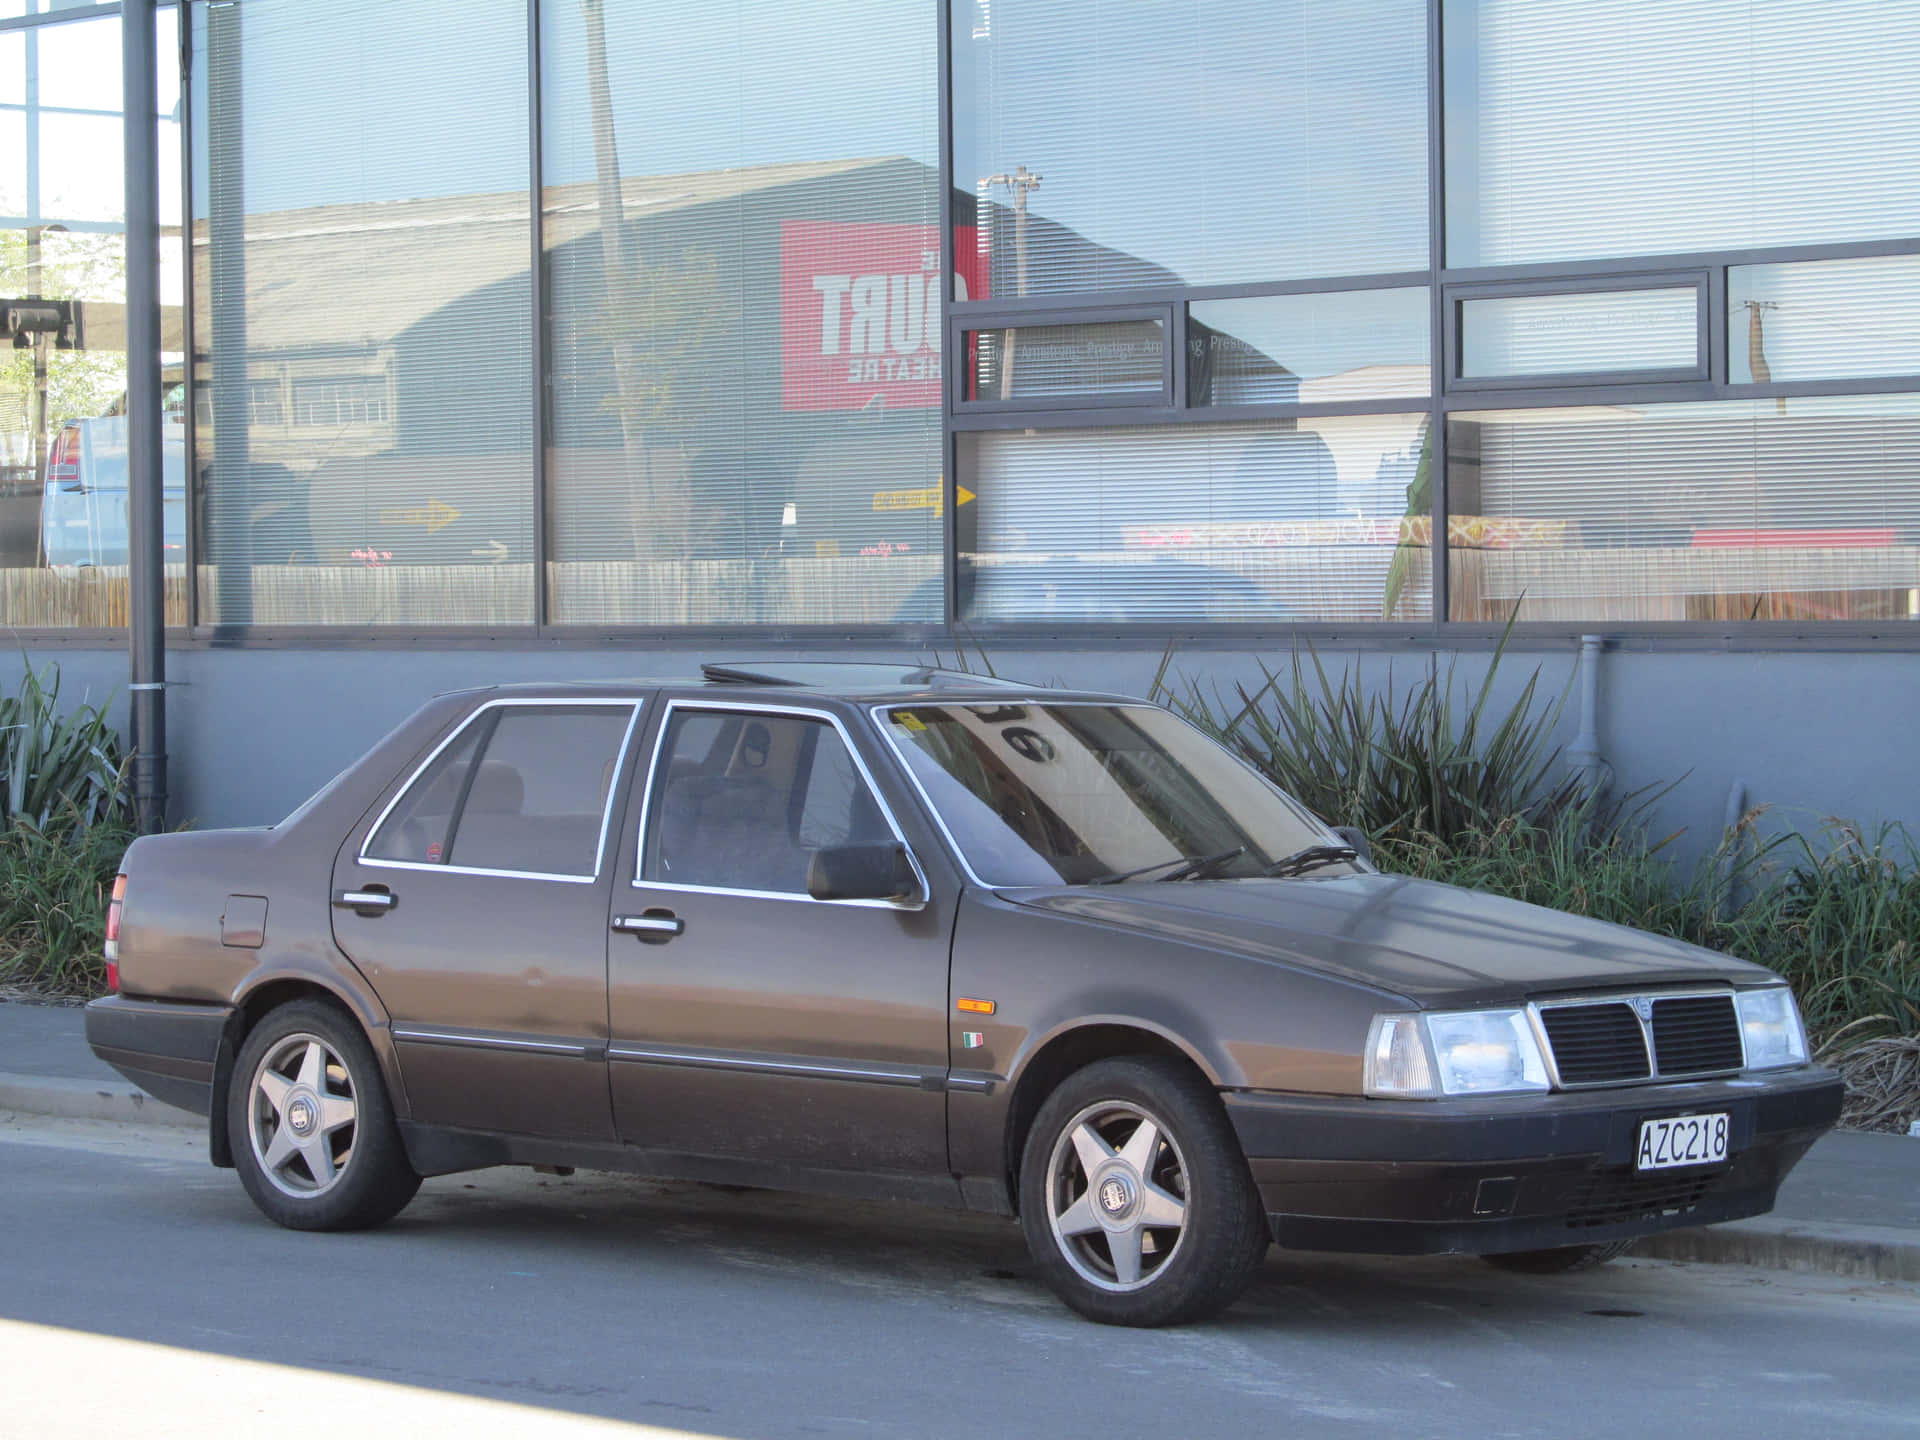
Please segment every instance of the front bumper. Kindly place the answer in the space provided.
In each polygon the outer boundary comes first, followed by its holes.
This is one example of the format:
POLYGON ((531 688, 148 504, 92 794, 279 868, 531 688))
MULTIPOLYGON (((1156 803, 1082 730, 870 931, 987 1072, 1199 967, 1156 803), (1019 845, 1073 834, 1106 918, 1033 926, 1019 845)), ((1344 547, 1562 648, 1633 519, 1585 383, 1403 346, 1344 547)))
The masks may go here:
POLYGON ((1761 1214, 1772 1208, 1778 1186, 1805 1152, 1838 1118, 1844 1086, 1831 1071, 1808 1067, 1767 1076, 1471 1101, 1390 1101, 1229 1092, 1222 1096, 1249 1162, 1277 1243, 1290 1248, 1388 1254, 1491 1253, 1601 1242, 1761 1214), (1729 1160, 1718 1166, 1636 1172, 1633 1158, 1643 1120, 1716 1111, 1730 1115, 1729 1160))
POLYGON ((90 1003, 85 1010, 86 1037, 95 1055, 146 1092, 167 1103, 204 1116, 210 1114, 216 1058, 233 1007, 133 999, 115 994, 90 1003))

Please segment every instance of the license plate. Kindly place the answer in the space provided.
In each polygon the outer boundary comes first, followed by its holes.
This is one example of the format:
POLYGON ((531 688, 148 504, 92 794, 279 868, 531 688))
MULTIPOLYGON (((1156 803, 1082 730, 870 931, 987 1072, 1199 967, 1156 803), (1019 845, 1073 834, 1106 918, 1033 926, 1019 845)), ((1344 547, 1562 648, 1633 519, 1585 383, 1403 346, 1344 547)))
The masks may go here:
POLYGON ((1728 1158, 1729 1114, 1715 1113, 1677 1116, 1645 1121, 1641 1125, 1635 1170, 1646 1171, 1722 1163, 1728 1158))

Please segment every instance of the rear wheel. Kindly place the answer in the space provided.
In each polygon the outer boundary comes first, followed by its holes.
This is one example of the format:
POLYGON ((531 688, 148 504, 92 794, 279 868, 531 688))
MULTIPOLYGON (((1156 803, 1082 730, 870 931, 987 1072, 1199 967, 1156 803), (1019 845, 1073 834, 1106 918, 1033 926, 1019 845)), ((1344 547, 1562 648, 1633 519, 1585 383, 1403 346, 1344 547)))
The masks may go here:
POLYGON ((1631 1238, 1600 1243, 1505 1253, 1487 1254, 1480 1257, 1487 1263, 1501 1269, 1528 1274, 1556 1274, 1575 1273, 1596 1267, 1626 1252, 1634 1242, 1631 1238))
POLYGON ((236 1168, 247 1193, 261 1211, 280 1225, 303 1230, 348 1230, 376 1226, 399 1212, 417 1191, 421 1179, 408 1164, 376 1058, 360 1027, 334 1005, 319 1000, 300 1000, 272 1010, 249 1034, 235 1062, 227 1100, 228 1132, 236 1168))
POLYGON ((1200 1078, 1182 1066, 1158 1056, 1102 1060, 1068 1077, 1042 1106, 1025 1145, 1020 1182, 1022 1222, 1033 1257, 1046 1281, 1072 1309, 1101 1323, 1152 1326, 1202 1319, 1231 1305, 1255 1276, 1270 1239, 1259 1197, 1218 1099, 1200 1078))

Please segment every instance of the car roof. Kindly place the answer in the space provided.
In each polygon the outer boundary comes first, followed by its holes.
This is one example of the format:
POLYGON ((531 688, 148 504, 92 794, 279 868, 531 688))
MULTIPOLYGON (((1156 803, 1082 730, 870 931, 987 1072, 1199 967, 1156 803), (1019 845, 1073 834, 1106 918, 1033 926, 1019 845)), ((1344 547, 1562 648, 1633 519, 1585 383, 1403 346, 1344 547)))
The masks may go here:
POLYGON ((584 697, 623 697, 639 690, 703 691, 715 698, 755 698, 778 704, 804 696, 854 702, 893 702, 905 699, 1002 703, 1019 694, 1037 701, 1088 700, 1139 704, 1139 698, 1099 692, 1072 691, 923 664, 775 659, 707 662, 698 676, 668 676, 525 682, 479 687, 449 693, 512 696, 572 694, 584 697))

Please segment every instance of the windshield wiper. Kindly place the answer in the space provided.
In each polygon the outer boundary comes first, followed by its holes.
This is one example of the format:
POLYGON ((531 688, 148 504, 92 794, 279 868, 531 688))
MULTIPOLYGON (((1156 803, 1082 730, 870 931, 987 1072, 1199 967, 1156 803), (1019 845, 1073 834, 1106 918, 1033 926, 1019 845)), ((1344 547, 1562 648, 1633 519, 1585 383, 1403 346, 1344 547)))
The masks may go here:
POLYGON ((1177 867, 1158 878, 1163 881, 1174 881, 1195 878, 1245 853, 1247 848, 1244 844, 1207 856, 1185 857, 1157 862, 1122 872, 1114 873, 1086 882, 1093 885, 1113 884, 1143 875, 1170 865, 1177 867))
POLYGON ((1354 847, 1346 845, 1322 844, 1305 848, 1271 863, 1261 872, 1267 877, 1286 877, 1295 876, 1330 863, 1359 859, 1359 853, 1354 847))

